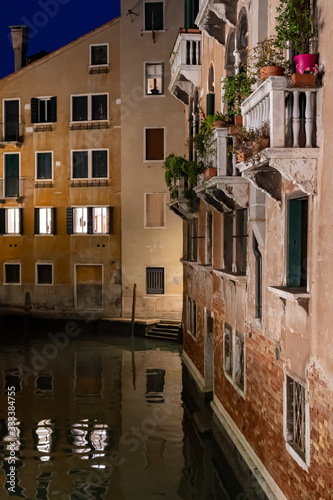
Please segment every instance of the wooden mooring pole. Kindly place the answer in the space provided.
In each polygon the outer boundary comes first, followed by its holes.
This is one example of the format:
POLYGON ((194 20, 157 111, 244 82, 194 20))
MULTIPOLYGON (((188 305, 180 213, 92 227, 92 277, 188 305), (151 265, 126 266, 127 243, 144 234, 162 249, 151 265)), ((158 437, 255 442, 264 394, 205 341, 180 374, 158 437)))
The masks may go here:
POLYGON ((135 314, 136 296, 136 284, 134 284, 133 289, 133 294, 132 311, 132 315, 131 330, 131 334, 132 338, 134 337, 135 321, 135 314))

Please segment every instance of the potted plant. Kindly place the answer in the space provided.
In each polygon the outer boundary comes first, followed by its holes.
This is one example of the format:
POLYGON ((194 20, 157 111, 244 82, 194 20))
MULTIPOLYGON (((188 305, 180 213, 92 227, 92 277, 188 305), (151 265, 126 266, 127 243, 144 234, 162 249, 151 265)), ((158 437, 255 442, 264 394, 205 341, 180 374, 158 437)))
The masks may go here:
POLYGON ((185 178, 186 182, 184 184, 184 189, 183 196, 189 200, 193 198, 193 185, 196 185, 198 175, 204 173, 205 169, 203 162, 190 161, 181 156, 177 156, 172 153, 167 156, 164 162, 163 166, 165 169, 165 180, 170 192, 170 198, 173 199, 177 198, 179 194, 178 188, 176 184, 177 179, 185 178))
POLYGON ((256 79, 253 75, 248 75, 244 68, 240 68, 240 72, 238 74, 228 77, 224 78, 222 81, 222 88, 224 92, 222 98, 223 102, 226 102, 229 108, 228 115, 234 118, 235 125, 242 125, 241 106, 242 101, 248 97, 252 92, 252 85, 255 83, 256 79))
POLYGON ((216 112, 213 118, 214 120, 212 126, 213 129, 218 128, 224 128, 227 126, 228 120, 228 116, 219 112, 216 112))
POLYGON ((250 162, 255 163, 259 162, 260 158, 260 152, 269 146, 269 135, 270 131, 268 122, 264 122, 261 127, 254 129, 247 129, 242 126, 239 127, 236 134, 234 135, 233 146, 229 149, 229 153, 237 155, 237 161, 246 163, 246 164, 250 162))
POLYGON ((284 56, 284 52, 283 48, 275 36, 273 36, 258 43, 256 47, 252 50, 251 59, 253 69, 256 75, 260 77, 260 79, 264 81, 270 76, 282 76, 285 74, 285 70, 288 64, 284 56))
POLYGON ((318 66, 316 66, 317 59, 317 55, 311 52, 313 48, 318 32, 311 9, 310 0, 280 0, 280 4, 277 9, 278 15, 276 18, 277 22, 276 28, 277 40, 281 45, 291 41, 293 50, 299 54, 294 57, 296 67, 296 71, 299 75, 312 74, 312 81, 316 79, 316 71, 318 74, 318 66))

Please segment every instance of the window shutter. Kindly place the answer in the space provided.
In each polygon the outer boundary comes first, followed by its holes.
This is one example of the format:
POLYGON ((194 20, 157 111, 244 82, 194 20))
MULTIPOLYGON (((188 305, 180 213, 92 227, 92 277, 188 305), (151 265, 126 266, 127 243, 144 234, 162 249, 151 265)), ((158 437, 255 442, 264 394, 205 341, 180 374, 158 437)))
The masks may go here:
POLYGON ((57 230, 56 223, 56 209, 54 206, 51 210, 52 215, 51 226, 51 232, 52 234, 56 234, 56 228, 57 230))
POLYGON ((206 95, 206 115, 209 116, 209 115, 213 116, 215 113, 215 95, 214 93, 210 93, 206 95))
POLYGON ((50 114, 49 121, 52 122, 56 122, 57 120, 57 97, 55 96, 50 98, 50 114))
POLYGON ((0 234, 5 234, 5 210, 4 208, 0 208, 0 234))
POLYGON ((110 234, 114 234, 114 207, 108 207, 107 214, 107 221, 108 233, 110 234))
POLYGON ((23 208, 21 208, 19 209, 20 217, 20 234, 23 235, 24 233, 24 221, 23 212, 23 208))
POLYGON ((32 98, 31 101, 31 123, 38 123, 38 99, 36 98, 32 98))
POLYGON ((302 205, 301 200, 298 199, 288 200, 289 215, 288 220, 288 263, 287 282, 287 286, 301 286, 301 227, 302 205))
POLYGON ((36 234, 40 234, 39 227, 40 220, 39 215, 39 208, 35 208, 34 211, 34 233, 36 234))
POLYGON ((67 234, 73 234, 73 208, 71 207, 67 207, 67 212, 66 216, 67 220, 67 234))
POLYGON ((88 207, 88 211, 87 209, 88 215, 88 224, 87 233, 89 234, 93 234, 93 209, 92 207, 88 207))

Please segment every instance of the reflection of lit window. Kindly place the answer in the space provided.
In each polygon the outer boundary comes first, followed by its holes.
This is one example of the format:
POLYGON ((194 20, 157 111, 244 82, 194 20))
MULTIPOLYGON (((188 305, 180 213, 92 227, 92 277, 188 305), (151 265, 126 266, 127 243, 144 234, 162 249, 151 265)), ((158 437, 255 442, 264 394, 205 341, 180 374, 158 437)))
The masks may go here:
MULTIPOLYGON (((10 443, 6 445, 6 449, 10 451, 12 450, 19 451, 21 445, 20 438, 20 431, 19 427, 20 423, 14 416, 14 423, 13 421, 9 422, 7 420, 7 427, 9 428, 10 432, 3 439, 4 442, 10 443)), ((7 460, 10 458, 8 456, 7 460)))
POLYGON ((85 419, 81 422, 73 425, 71 432, 74 438, 73 443, 74 447, 72 450, 73 453, 80 454, 80 458, 85 459, 89 459, 89 455, 82 455, 87 453, 89 454, 92 451, 91 448, 87 448, 88 443, 88 439, 86 439, 88 436, 88 423, 81 423, 89 420, 85 419))
MULTIPOLYGON (((45 419, 38 422, 38 426, 36 430, 36 433, 38 437, 37 450, 43 453, 51 453, 52 437, 51 419, 45 419)), ((40 461, 49 461, 51 456, 44 455, 40 457, 40 461)))
MULTIPOLYGON (((95 449, 95 450, 99 451, 103 451, 107 445, 107 425, 101 424, 96 424, 98 425, 94 425, 94 429, 91 434, 90 436, 91 442, 95 449)), ((106 454, 99 454, 95 454, 94 453, 93 458, 100 457, 104 456, 106 454)))

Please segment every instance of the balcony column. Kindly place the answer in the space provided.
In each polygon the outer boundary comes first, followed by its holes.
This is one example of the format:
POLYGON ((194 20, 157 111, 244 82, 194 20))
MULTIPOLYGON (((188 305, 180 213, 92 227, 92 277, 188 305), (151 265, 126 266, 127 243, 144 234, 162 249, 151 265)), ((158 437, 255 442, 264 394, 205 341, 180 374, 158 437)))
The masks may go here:
POLYGON ((292 119, 293 139, 293 147, 296 148, 300 145, 298 141, 299 137, 300 124, 300 120, 299 99, 299 90, 298 92, 297 90, 293 92, 293 115, 292 119))
POLYGON ((285 146, 285 95, 283 90, 270 91, 270 106, 269 113, 270 131, 270 135, 271 147, 276 148, 280 148, 285 146))
POLYGON ((313 100, 312 95, 313 97, 313 91, 309 90, 305 92, 306 98, 305 121, 306 143, 305 147, 308 148, 312 148, 312 140, 314 121, 314 115, 313 110, 314 112, 313 100))

